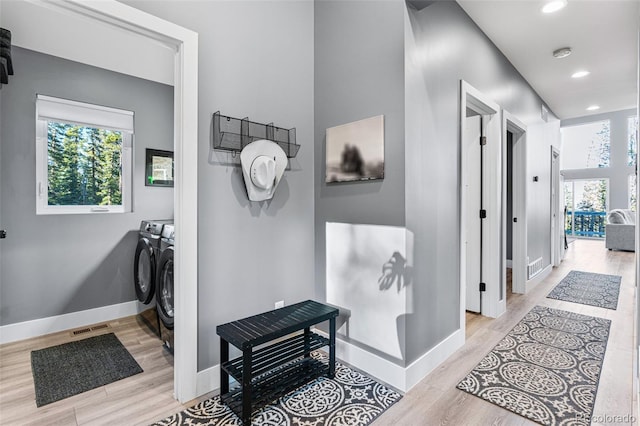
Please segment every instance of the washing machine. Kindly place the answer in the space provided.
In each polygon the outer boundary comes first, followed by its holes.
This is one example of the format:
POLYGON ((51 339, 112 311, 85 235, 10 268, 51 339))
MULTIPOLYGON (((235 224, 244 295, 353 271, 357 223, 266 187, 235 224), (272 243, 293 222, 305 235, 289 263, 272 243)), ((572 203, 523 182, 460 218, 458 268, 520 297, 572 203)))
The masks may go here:
POLYGON ((173 224, 166 224, 163 229, 160 241, 159 258, 157 270, 156 287, 156 308, 160 322, 160 336, 164 345, 170 353, 173 353, 174 343, 174 274, 174 239, 175 229, 173 224))
POLYGON ((156 280, 157 263, 158 265, 162 231, 165 225, 174 223, 172 220, 143 220, 140 225, 139 236, 134 259, 134 283, 136 295, 139 301, 145 304, 149 304, 153 299, 156 280))

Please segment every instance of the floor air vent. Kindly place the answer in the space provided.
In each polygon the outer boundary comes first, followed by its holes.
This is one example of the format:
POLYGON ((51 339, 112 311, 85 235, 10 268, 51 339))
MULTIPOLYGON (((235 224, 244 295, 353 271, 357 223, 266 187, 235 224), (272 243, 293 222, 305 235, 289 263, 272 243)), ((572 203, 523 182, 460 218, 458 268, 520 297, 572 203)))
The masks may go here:
POLYGON ((534 261, 528 264, 528 279, 532 278, 540 272, 542 271, 543 267, 542 256, 534 261))
POLYGON ((109 328, 109 324, 102 324, 91 327, 84 328, 71 331, 71 335, 74 336, 91 332, 91 331, 95 331, 109 328))
POLYGON ((91 331, 94 331, 109 328, 109 325, 107 324, 101 324, 93 327, 91 327, 91 331))

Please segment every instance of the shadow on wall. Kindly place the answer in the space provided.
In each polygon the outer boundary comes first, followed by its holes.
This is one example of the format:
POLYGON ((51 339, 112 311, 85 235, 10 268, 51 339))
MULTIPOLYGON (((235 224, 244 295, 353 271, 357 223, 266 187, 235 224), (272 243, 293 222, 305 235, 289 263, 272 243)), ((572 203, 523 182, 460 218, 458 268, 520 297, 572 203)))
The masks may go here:
POLYGON ((407 265, 406 259, 397 251, 395 251, 389 260, 382 265, 382 274, 378 280, 380 291, 385 291, 391 288, 395 281, 397 284, 397 292, 412 282, 412 267, 407 265))
POLYGON ((327 247, 326 251, 327 303, 332 304, 340 309, 340 317, 337 325, 338 335, 341 339, 400 365, 404 365, 405 349, 405 336, 404 319, 411 309, 413 272, 412 261, 412 241, 406 229, 401 227, 336 223, 327 223, 326 234, 327 247))
POLYGON ((138 230, 131 230, 124 235, 100 263, 75 290, 62 312, 66 313, 79 311, 87 309, 87 300, 103 301, 92 308, 94 308, 136 300, 133 278, 134 258, 138 235, 138 230))

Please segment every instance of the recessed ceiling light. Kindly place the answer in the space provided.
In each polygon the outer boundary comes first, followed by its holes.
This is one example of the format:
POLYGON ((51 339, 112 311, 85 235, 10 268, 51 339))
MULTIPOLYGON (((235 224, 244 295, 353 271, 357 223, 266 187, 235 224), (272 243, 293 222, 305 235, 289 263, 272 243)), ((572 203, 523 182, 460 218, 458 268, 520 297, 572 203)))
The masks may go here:
POLYGON ((584 77, 590 74, 590 72, 585 70, 581 70, 574 73, 571 77, 576 79, 584 77))
POLYGON ((562 9, 567 5, 567 1, 565 0, 553 0, 555 1, 550 1, 545 4, 542 9, 541 9, 543 13, 552 13, 558 11, 562 9))
POLYGON ((592 105, 588 107, 585 109, 588 111, 594 111, 600 109, 600 106, 596 105, 592 105))
POLYGON ((568 56, 572 53, 572 51, 570 47, 562 47, 564 48, 555 49, 557 50, 553 51, 553 56, 558 59, 567 57, 568 56))

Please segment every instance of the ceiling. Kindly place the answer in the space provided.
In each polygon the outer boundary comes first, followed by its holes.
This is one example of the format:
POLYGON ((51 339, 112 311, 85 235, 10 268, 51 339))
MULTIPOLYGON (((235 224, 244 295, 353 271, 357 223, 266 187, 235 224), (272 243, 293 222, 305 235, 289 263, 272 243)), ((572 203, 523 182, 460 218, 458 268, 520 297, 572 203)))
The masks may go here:
POLYGON ((569 0, 566 7, 555 13, 545 14, 540 11, 546 1, 540 0, 457 0, 459 4, 510 61, 559 118, 565 119, 637 107, 638 26, 640 19, 640 3, 636 0, 569 0), (552 51, 567 46, 571 47, 572 55, 559 59, 553 57, 552 51), (590 70, 589 76, 577 79, 571 78, 572 73, 580 70, 590 70), (590 105, 599 105, 600 109, 593 111, 585 110, 590 105))
POLYGON ((167 46, 138 35, 92 19, 65 9, 64 2, 18 1, 10 1, 0 0, 2 11, 0 15, 0 27, 10 29, 12 33, 12 44, 19 47, 106 69, 173 86, 174 60, 175 52, 167 46))

